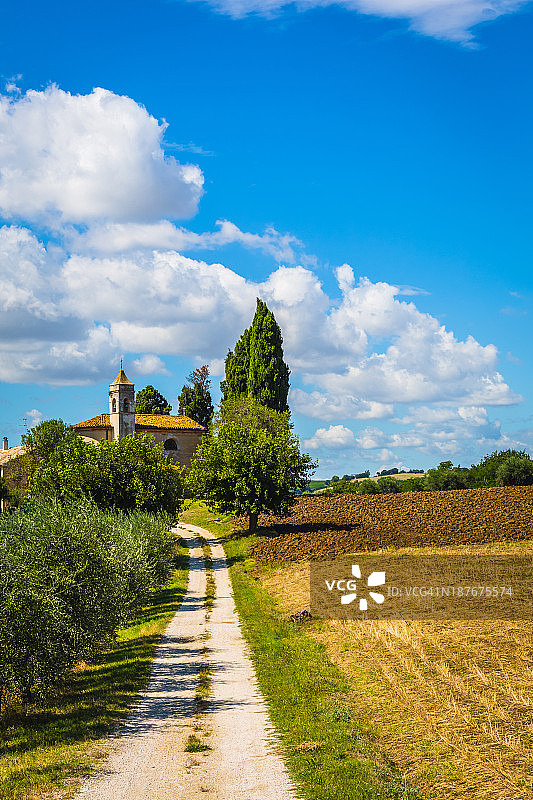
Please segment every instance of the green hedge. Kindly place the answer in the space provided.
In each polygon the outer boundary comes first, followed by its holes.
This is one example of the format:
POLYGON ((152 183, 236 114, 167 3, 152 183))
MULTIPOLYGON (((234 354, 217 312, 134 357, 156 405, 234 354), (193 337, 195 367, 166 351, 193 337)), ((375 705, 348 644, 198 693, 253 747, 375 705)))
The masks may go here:
POLYGON ((174 542, 168 531, 168 518, 136 511, 130 514, 103 512, 84 501, 62 507, 52 502, 31 504, 13 513, 0 515, 0 697, 7 691, 27 699, 44 696, 77 661, 89 658, 142 603, 150 590, 165 581, 172 564, 174 542))

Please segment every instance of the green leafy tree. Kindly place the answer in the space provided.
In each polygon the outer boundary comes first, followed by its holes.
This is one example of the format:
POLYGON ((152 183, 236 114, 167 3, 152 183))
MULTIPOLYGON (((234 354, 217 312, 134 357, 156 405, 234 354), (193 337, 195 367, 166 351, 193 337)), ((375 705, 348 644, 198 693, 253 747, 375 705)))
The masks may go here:
POLYGON ((10 483, 14 490, 16 495, 20 498, 25 494, 28 484, 39 465, 47 463, 56 448, 66 442, 78 440, 78 436, 74 428, 60 419, 51 419, 42 422, 22 435, 21 442, 26 451, 15 459, 11 466, 9 477, 10 483))
POLYGON ((227 422, 219 425, 218 429, 208 429, 193 459, 187 482, 194 495, 206 502, 209 508, 222 512, 248 516, 250 533, 255 532, 259 514, 264 511, 280 514, 286 513, 294 501, 296 493, 304 490, 312 473, 317 465, 308 454, 300 453, 298 440, 291 432, 287 424, 275 432, 237 422, 227 422))
POLYGON ((509 448, 508 450, 496 451, 484 457, 478 464, 472 465, 469 472, 470 482, 473 487, 486 487, 499 485, 497 475, 499 468, 508 460, 512 458, 523 458, 531 460, 525 450, 518 451, 509 448))
POLYGON ((248 431, 253 429, 257 430, 264 429, 273 434, 292 428, 289 412, 279 412, 261 404, 255 398, 244 396, 234 399, 229 399, 223 403, 220 411, 215 420, 214 424, 217 429, 224 423, 233 422, 240 424, 248 431))
POLYGON ((221 389, 224 401, 231 399, 236 399, 247 395, 248 376, 250 367, 250 349, 251 327, 244 331, 242 335, 235 345, 234 351, 228 351, 225 363, 225 379, 221 383, 221 389))
POLYGON ((50 457, 58 445, 62 444, 66 441, 77 439, 77 433, 73 427, 68 425, 60 419, 50 419, 42 422, 22 435, 21 439, 22 444, 38 463, 46 462, 50 457))
POLYGON ((225 379, 221 384, 224 402, 230 399, 237 399, 245 395, 256 399, 260 404, 281 412, 288 411, 287 401, 290 371, 283 358, 283 340, 280 329, 272 313, 264 302, 257 298, 257 306, 251 328, 246 329, 237 343, 233 352, 229 351, 225 363, 225 379))
POLYGON ((378 487, 380 493, 397 493, 401 492, 401 481, 396 479, 391 476, 385 476, 378 479, 376 483, 378 487))
POLYGON ((498 468, 496 474, 496 485, 507 486, 521 486, 533 484, 533 462, 529 457, 523 456, 511 456, 504 461, 498 468))
POLYGON ((290 371, 283 359, 283 341, 280 329, 273 315, 269 310, 264 302, 258 298, 256 313, 253 320, 250 338, 250 365, 247 384, 247 391, 249 395, 257 399, 261 404, 281 412, 288 411, 287 399, 289 388, 289 377, 290 371))
POLYGON ((412 478, 408 478, 400 482, 401 484, 401 492, 416 491, 424 491, 426 488, 426 481, 425 477, 414 477, 412 478))
POLYGON ((160 415, 158 414, 169 415, 172 408, 164 396, 156 389, 152 385, 148 385, 143 389, 137 392, 135 400, 135 412, 141 414, 160 415))
POLYGON ((356 484, 358 493, 363 494, 376 494, 380 492, 377 482, 370 479, 364 479, 356 484))
POLYGON ((214 411, 210 390, 209 370, 207 364, 189 374, 187 378, 188 384, 183 386, 181 393, 178 399, 179 407, 179 413, 189 417, 205 427, 209 425, 212 419, 214 411))
POLYGON ((168 464, 161 445, 153 445, 151 438, 142 437, 124 437, 111 442, 103 441, 93 445, 77 438, 56 448, 47 463, 39 466, 30 483, 30 492, 32 496, 57 498, 62 501, 85 496, 91 499, 100 509, 140 510, 153 512, 162 511, 175 514, 180 508, 183 495, 180 468, 168 464))
POLYGON ((426 483, 427 489, 431 491, 459 489, 467 488, 469 484, 469 470, 458 467, 454 468, 451 461, 446 461, 440 463, 437 469, 432 469, 428 471, 426 478, 426 483))

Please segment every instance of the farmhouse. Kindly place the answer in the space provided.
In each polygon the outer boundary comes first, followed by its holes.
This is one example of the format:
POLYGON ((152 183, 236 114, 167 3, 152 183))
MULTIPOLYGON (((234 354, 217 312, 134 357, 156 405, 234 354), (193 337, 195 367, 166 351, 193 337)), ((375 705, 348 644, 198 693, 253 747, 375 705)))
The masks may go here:
POLYGON ((145 434, 153 438, 154 442, 163 444, 165 455, 176 464, 182 466, 190 466, 192 456, 200 442, 204 427, 185 415, 151 415, 135 413, 135 396, 134 385, 127 377, 122 367, 115 380, 109 387, 109 413, 103 413, 95 417, 73 425, 81 437, 89 441, 112 441, 125 436, 145 434))

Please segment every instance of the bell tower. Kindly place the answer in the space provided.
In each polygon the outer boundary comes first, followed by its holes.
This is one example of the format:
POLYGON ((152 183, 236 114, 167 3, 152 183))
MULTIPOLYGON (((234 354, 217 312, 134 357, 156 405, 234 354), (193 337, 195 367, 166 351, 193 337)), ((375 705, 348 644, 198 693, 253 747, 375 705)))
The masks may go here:
POLYGON ((116 440, 122 437, 135 434, 135 399, 134 384, 127 377, 122 368, 122 360, 121 363, 121 368, 114 382, 110 384, 109 391, 109 406, 110 424, 113 429, 113 439, 116 440))

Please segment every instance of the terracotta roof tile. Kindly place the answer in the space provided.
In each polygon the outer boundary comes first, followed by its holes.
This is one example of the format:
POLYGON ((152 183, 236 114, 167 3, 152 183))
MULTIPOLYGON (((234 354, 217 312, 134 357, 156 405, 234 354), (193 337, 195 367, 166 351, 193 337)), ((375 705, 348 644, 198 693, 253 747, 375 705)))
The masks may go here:
MULTIPOLYGON (((135 417, 136 428, 160 428, 172 430, 204 430, 203 427, 193 420, 183 415, 156 415, 136 414, 135 417)), ((75 428, 110 428, 110 414, 100 414, 100 415, 79 423, 72 426, 75 428)))
POLYGON ((155 415, 135 414, 136 428, 139 424, 142 426, 175 429, 187 429, 204 430, 203 426, 185 415, 155 415))
POLYGON ((22 446, 16 446, 9 448, 6 450, 0 450, 0 466, 7 463, 25 452, 25 447, 21 445, 22 446))
POLYGON ((109 414, 101 414, 82 422, 73 425, 72 427, 77 428, 87 428, 104 427, 111 428, 109 414))

